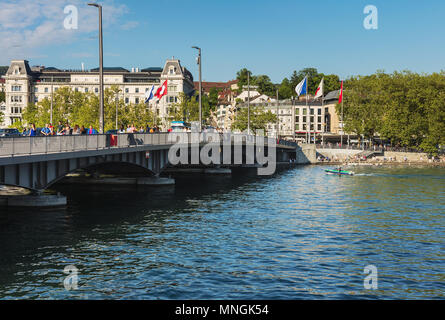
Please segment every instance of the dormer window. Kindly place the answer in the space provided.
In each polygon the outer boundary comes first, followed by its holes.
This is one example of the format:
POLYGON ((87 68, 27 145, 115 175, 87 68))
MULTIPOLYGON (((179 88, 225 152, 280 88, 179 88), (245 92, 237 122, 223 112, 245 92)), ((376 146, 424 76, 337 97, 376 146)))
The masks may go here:
POLYGON ((170 75, 172 75, 176 73, 176 67, 172 67, 174 66, 170 67, 169 72, 170 75))

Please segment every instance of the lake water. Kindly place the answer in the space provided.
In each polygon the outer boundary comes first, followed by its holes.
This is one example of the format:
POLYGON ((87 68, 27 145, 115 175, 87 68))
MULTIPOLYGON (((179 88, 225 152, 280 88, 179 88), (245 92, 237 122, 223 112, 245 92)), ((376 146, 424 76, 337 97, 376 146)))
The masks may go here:
POLYGON ((179 179, 175 187, 146 188, 98 186, 62 185, 56 188, 70 198, 69 207, 62 209, 34 210, 0 209, 0 299, 364 299, 390 299, 445 298, 445 168, 389 168, 363 167, 354 169, 358 175, 351 177, 325 176, 322 166, 303 166, 266 178, 248 176, 200 178, 196 176, 179 179), (364 268, 370 264, 377 268, 378 290, 364 289, 364 268), (75 266, 78 271, 78 289, 69 291, 64 288, 66 266, 75 266))

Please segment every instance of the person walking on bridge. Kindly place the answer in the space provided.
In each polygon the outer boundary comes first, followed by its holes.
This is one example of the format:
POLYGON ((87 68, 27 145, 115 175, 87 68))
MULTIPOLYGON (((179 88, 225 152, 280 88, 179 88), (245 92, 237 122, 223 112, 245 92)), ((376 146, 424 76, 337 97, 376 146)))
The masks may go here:
POLYGON ((97 135, 98 133, 96 129, 95 130, 91 124, 90 126, 87 133, 89 135, 97 135))

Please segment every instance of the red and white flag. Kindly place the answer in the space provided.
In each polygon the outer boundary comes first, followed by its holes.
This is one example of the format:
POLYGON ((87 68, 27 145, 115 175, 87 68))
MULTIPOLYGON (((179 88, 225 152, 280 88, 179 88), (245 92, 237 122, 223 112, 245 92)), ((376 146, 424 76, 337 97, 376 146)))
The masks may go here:
POLYGON ((341 104, 343 100, 343 80, 341 83, 341 87, 339 97, 339 104, 341 104))
POLYGON ((157 90, 155 94, 155 98, 156 97, 160 100, 163 96, 167 95, 167 79, 157 90))
POLYGON ((324 86, 324 78, 322 78, 322 79, 319 86, 318 87, 315 93, 314 100, 318 98, 323 96, 324 86))

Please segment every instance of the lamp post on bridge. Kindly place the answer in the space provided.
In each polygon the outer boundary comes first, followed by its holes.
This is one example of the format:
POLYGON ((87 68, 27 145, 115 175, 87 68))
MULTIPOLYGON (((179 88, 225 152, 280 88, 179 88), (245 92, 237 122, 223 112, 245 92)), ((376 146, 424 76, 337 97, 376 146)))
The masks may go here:
POLYGON ((202 69, 201 52, 201 48, 200 48, 196 46, 191 47, 194 49, 197 49, 199 53, 198 54, 199 75, 199 132, 202 132, 202 69))
POLYGON ((98 8, 99 10, 99 75, 100 89, 99 87, 100 93, 100 104, 99 117, 100 115, 99 122, 99 130, 102 135, 105 131, 104 130, 104 101, 103 78, 103 42, 102 19, 102 6, 96 3, 88 3, 88 6, 93 6, 98 8))

